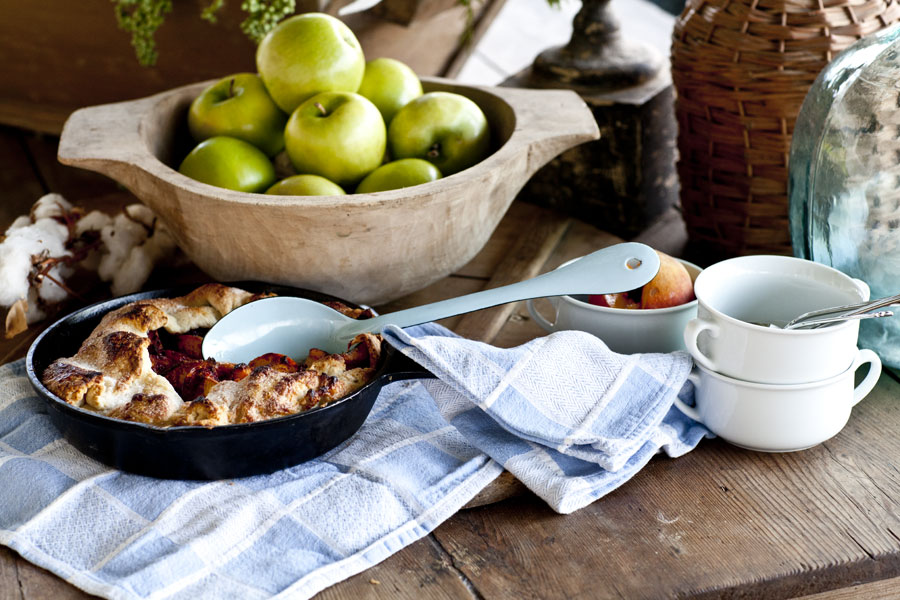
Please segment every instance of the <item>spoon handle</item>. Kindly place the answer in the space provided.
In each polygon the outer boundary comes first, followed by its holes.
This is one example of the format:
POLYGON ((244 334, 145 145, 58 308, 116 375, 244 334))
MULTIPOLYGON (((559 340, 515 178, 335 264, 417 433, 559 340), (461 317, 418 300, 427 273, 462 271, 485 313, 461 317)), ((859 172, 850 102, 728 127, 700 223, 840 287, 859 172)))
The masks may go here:
POLYGON ((641 243, 629 242, 619 244, 597 251, 560 268, 528 280, 387 314, 361 321, 352 321, 341 327, 337 336, 348 339, 361 332, 380 332, 388 324, 407 327, 520 300, 560 295, 614 293, 636 289, 649 282, 659 270, 659 257, 653 249, 641 243))
POLYGON ((861 313, 855 313, 831 316, 817 318, 806 320, 791 326, 784 327, 785 330, 801 329, 808 328, 818 328, 824 325, 851 320, 859 320, 871 318, 875 318, 890 317, 894 315, 893 311, 887 310, 882 311, 861 313))
POLYGON ((891 306, 900 303, 900 294, 893 296, 847 305, 816 310, 805 313, 797 317, 785 325, 784 329, 790 329, 802 326, 801 323, 814 318, 817 319, 821 317, 836 315, 852 315, 866 313, 877 309, 891 306))

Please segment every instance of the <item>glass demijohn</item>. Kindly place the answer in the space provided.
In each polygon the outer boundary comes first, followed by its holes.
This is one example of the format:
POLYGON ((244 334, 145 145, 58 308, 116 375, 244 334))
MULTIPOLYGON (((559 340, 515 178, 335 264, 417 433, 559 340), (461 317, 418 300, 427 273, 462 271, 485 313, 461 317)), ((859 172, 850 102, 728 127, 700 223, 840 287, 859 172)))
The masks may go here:
MULTIPOLYGON (((862 39, 837 56, 820 74, 808 93, 798 116, 793 134, 789 165, 789 211, 792 242, 795 255, 834 267, 867 283, 874 298, 900 293, 900 24, 862 39)), ((875 350, 887 366, 900 367, 900 316, 862 321, 860 328, 860 346, 875 350)))

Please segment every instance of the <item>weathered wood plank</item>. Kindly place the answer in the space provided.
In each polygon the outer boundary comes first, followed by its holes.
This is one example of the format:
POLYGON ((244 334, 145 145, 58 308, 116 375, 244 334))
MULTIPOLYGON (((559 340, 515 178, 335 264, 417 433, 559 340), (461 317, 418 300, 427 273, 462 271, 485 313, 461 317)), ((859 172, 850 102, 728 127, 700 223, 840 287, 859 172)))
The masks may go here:
MULTIPOLYGON (((522 228, 518 229, 519 237, 511 246, 484 289, 490 289, 530 279, 539 274, 548 257, 559 243, 570 224, 570 220, 552 211, 543 210, 535 212, 522 228)), ((516 307, 516 302, 479 311, 465 315, 455 326, 454 331, 463 337, 492 342, 504 326, 516 307)))
POLYGON ((458 4, 458 0, 384 0, 373 8, 372 12, 380 17, 403 25, 408 26, 414 21, 427 18, 449 9, 455 8, 458 4))
POLYGON ((316 598, 320 600, 405 600, 420 600, 424 598, 439 600, 474 600, 478 598, 468 590, 449 557, 429 535, 414 543, 372 568, 321 592, 316 598))
POLYGON ((900 417, 900 385, 885 375, 874 392, 856 408, 846 429, 832 440, 808 451, 784 454, 765 454, 741 450, 716 439, 702 442, 699 449, 679 459, 656 458, 632 480, 603 499, 569 516, 556 515, 535 498, 523 497, 493 506, 459 513, 433 533, 480 594, 487 599, 505 597, 512 582, 521 582, 525 597, 546 598, 590 597, 594 598, 725 597, 760 598, 787 597, 820 592, 852 584, 896 576, 900 571, 900 543, 897 500, 900 496, 900 475, 892 458, 900 455, 900 441, 889 429, 900 417))
POLYGON ((23 559, 15 552, 7 548, 0 546, 0 600, 38 600, 51 598, 55 600, 82 600, 96 597, 85 593, 45 570, 29 563, 23 559))
POLYGON ((86 593, 57 577, 48 571, 33 565, 18 557, 16 564, 23 597, 26 600, 39 600, 43 599, 64 600, 84 600, 97 597, 86 593))
POLYGON ((551 255, 544 266, 544 270, 548 271, 556 268, 562 264, 578 257, 583 256, 592 252, 623 241, 622 239, 581 221, 573 221, 573 225, 563 240, 551 255))
POLYGON ((443 68, 442 74, 446 77, 455 78, 459 75, 480 40, 485 34, 505 4, 506 0, 493 0, 489 2, 473 3, 482 7, 481 12, 477 14, 474 25, 470 34, 463 36, 464 42, 458 46, 454 53, 450 55, 443 68))
POLYGON ((893 578, 859 585, 854 585, 849 587, 805 596, 794 599, 798 600, 896 600, 900 595, 900 578, 893 578))
POLYGON ((16 554, 11 550, 0 545, 0 600, 20 600, 24 599, 18 579, 16 567, 16 554))
POLYGON ((543 214, 549 214, 545 210, 532 204, 514 201, 486 244, 471 261, 459 269, 453 274, 462 277, 476 278, 488 281, 498 270, 499 265, 504 261, 525 230, 533 224, 543 214))

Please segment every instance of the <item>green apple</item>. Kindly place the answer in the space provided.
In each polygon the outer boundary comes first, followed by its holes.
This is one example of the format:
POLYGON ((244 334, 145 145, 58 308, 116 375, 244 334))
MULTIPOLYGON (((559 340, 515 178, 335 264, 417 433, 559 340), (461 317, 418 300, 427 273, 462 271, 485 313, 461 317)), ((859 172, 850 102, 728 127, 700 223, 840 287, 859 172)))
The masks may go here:
POLYGON ((373 171, 362 180, 357 188, 355 193, 369 193, 413 186, 436 180, 442 177, 438 168, 429 162, 421 159, 410 158, 397 160, 384 164, 373 171))
POLYGON ((215 136, 200 143, 186 156, 179 168, 179 172, 186 176, 210 185, 245 192, 262 192, 275 182, 275 172, 271 161, 261 150, 249 143, 239 139, 225 136, 215 136))
POLYGON ((345 92, 324 92, 309 99, 299 106, 289 118, 285 131, 286 151, 297 173, 320 175, 341 186, 352 186, 380 165, 384 156, 386 143, 386 129, 380 112, 369 100, 355 93, 345 92))
POLYGON ((421 83, 414 71, 402 62, 389 58, 378 58, 366 63, 364 76, 358 92, 373 102, 382 114, 385 123, 389 124, 396 112, 410 101, 422 95, 423 91, 421 83))
POLYGON ((436 165, 445 176, 458 172, 475 164, 487 156, 490 148, 490 135, 487 119, 477 104, 464 96, 448 92, 436 91, 427 93, 411 101, 399 111, 391 122, 388 132, 388 145, 392 158, 422 158, 436 165))
POLYGON ((345 195, 344 189, 327 179, 318 175, 304 174, 287 177, 277 182, 266 191, 266 194, 279 195, 304 196, 324 196, 345 195))
POLYGON ((365 60, 361 46, 352 31, 343 23, 334 17, 320 13, 306 13, 285 19, 267 34, 259 44, 256 55, 257 69, 273 99, 282 110, 290 114, 303 102, 314 95, 326 91, 341 91, 356 92, 362 80, 365 68, 365 60))
POLYGON ((239 73, 225 78, 207 88, 191 103, 188 115, 188 124, 191 135, 198 142, 216 136, 228 136, 238 138, 255 145, 269 156, 274 156, 284 148, 283 132, 288 116, 281 111, 269 95, 260 77, 252 73, 239 73))

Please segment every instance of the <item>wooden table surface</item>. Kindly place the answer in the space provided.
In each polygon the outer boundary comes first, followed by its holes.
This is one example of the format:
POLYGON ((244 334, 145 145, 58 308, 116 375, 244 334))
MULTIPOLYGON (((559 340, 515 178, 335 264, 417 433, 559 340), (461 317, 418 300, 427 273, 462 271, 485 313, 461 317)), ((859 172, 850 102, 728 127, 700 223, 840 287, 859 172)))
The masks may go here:
MULTIPOLYGON (((900 435, 900 384, 892 373, 885 373, 873 393, 854 409, 850 422, 838 436, 813 449, 789 454, 764 454, 739 449, 719 440, 704 440, 696 450, 678 459, 658 457, 618 490, 571 515, 557 515, 530 492, 458 512, 433 532, 378 565, 318 594, 321 599, 429 598, 471 600, 513 598, 804 598, 808 599, 893 598, 900 596, 900 435)), ((503 284, 552 269, 568 259, 619 240, 609 234, 544 209, 516 201, 486 248, 469 265, 439 283, 381 309, 393 309, 503 284)), ((0 184, 5 199, 0 209, 0 228, 25 211, 44 191, 56 191, 79 205, 110 207, 133 201, 129 194, 101 176, 60 166, 55 160, 55 139, 0 128, 0 184)), ((444 323, 463 335, 510 347, 544 333, 520 304, 481 311, 444 323)), ((10 550, 0 547, 0 599, 81 598, 87 595, 44 570, 27 563, 10 550)), ((638 239, 675 254, 683 251, 684 229, 674 212, 638 239)), ((23 356, 38 327, 0 345, 0 364, 23 356)), ((164 276, 201 281, 205 277, 188 266, 164 276)), ((104 287, 90 293, 103 297, 104 287)))

